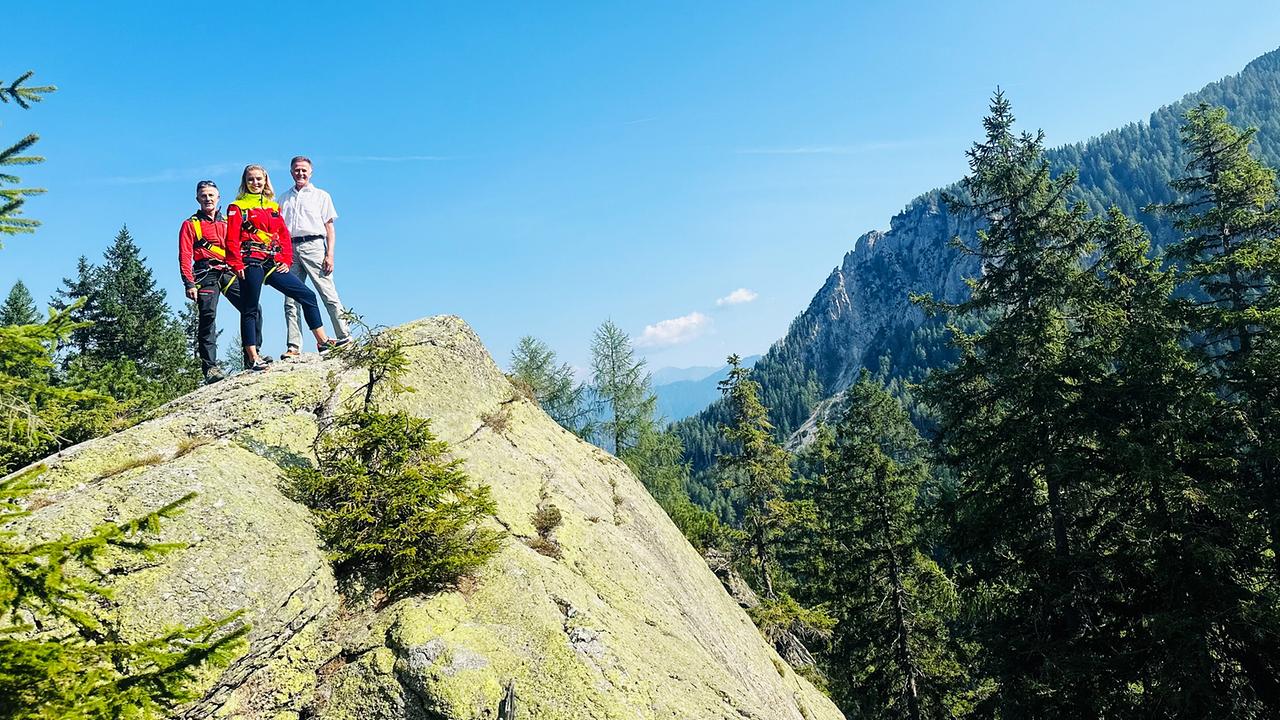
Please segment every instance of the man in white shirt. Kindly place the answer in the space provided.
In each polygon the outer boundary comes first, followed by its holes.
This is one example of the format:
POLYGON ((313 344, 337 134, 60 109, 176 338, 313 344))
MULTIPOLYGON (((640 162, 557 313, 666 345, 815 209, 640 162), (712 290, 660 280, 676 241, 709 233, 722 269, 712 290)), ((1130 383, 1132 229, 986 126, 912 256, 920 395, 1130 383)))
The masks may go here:
MULTIPOLYGON (((349 336, 348 325, 342 317, 344 309, 331 276, 334 270, 335 222, 337 214, 329 193, 311 184, 312 164, 310 158, 298 156, 291 159, 291 172, 295 185, 283 193, 279 199, 281 215, 290 232, 293 246, 293 258, 290 272, 303 281, 309 278, 332 321, 335 338, 339 344, 346 344, 349 336)), ((287 338, 287 349, 282 357, 295 357, 300 354, 302 339, 297 306, 293 300, 286 298, 285 307, 287 338)))

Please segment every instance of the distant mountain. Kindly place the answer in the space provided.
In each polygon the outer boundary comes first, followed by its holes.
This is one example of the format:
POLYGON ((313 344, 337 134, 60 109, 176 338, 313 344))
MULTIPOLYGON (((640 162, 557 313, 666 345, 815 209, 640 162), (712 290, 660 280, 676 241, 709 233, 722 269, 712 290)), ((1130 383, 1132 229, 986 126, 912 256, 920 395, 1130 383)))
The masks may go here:
MULTIPOLYGON (((659 384, 657 380, 653 380, 653 389, 657 397, 657 412, 659 416, 669 422, 680 420, 701 411, 721 396, 717 384, 728 376, 729 366, 725 365, 718 369, 713 367, 701 368, 690 368, 682 370, 667 368, 654 373, 655 379, 661 373, 671 371, 667 376, 677 375, 684 372, 705 371, 695 376, 659 384)), ((754 355, 741 359, 743 367, 752 367, 762 356, 754 355)))
MULTIPOLYGON (((933 190, 915 199, 890 221, 888 231, 871 231, 861 236, 820 288, 809 305, 756 365, 752 377, 762 384, 762 395, 780 438, 789 438, 852 382, 862 369, 882 370, 890 381, 917 380, 931 369, 949 362, 945 331, 908 301, 908 293, 927 293, 953 301, 968 294, 963 279, 978 272, 971 258, 961 256, 948 242, 957 235, 972 237, 978 228, 974 221, 949 214, 941 200, 941 190, 933 190)), ((1178 133, 1185 111, 1201 102, 1225 107, 1232 124, 1258 127, 1255 149, 1266 163, 1280 167, 1280 53, 1279 49, 1254 60, 1239 74, 1223 79, 1154 112, 1147 121, 1130 124, 1085 142, 1060 147, 1048 153, 1056 171, 1076 167, 1080 175, 1074 195, 1099 213, 1113 204, 1148 227, 1159 249, 1175 236, 1167 221, 1140 211, 1148 203, 1172 200, 1169 180, 1182 174, 1186 161, 1178 133)), ((675 425, 696 472, 709 466, 719 449, 716 427, 727 418, 722 403, 718 402, 675 425)), ((981 136, 981 118, 973 118, 974 138, 981 136)), ((1020 129, 1035 129, 1033 118, 1020 129)), ((968 148, 956 147, 958 155, 968 148)))
POLYGON ((703 379, 717 371, 717 366, 697 366, 685 368, 664 367, 651 373, 651 385, 655 387, 683 381, 695 381, 703 379))

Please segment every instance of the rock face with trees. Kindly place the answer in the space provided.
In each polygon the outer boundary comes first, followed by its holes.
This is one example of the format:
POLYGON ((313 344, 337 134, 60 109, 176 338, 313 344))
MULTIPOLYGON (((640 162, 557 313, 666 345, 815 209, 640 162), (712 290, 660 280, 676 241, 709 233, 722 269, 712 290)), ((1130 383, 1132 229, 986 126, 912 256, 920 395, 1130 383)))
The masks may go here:
MULTIPOLYGON (((761 397, 782 440, 804 427, 816 411, 831 408, 830 399, 854 383, 864 368, 876 373, 885 361, 890 378, 918 383, 931 368, 942 367, 956 357, 947 347, 945 329, 909 301, 910 293, 926 293, 954 303, 968 296, 964 278, 979 274, 975 258, 960 253, 950 244, 953 237, 973 237, 981 225, 973 218, 949 213, 940 188, 921 195, 890 220, 888 230, 873 230, 859 237, 788 330, 753 367, 753 377, 761 386, 761 397)), ((1104 213, 1112 204, 1151 233, 1154 248, 1163 249, 1178 237, 1171 218, 1143 210, 1149 204, 1175 201, 1176 194, 1169 182, 1181 176, 1189 156, 1179 137, 1184 114, 1201 102, 1225 108, 1233 125, 1259 129, 1250 140, 1258 158, 1272 166, 1280 165, 1280 114, 1274 113, 1274 98, 1280 95, 1280 53, 1279 49, 1258 58, 1241 71, 1155 111, 1144 123, 1133 123, 1083 142, 1047 150, 1046 157, 1055 173, 1072 168, 1079 174, 1070 198, 1082 200, 1093 213, 1104 213)), ((722 449, 716 428, 727 420, 728 410, 718 401, 700 414, 675 424, 696 476, 709 467, 722 449)), ((703 476, 704 494, 715 495, 711 482, 703 476)))
POLYGON ((408 351, 407 392, 386 401, 381 411, 431 419, 431 428, 470 477, 487 485, 497 512, 491 525, 508 539, 474 577, 436 593, 388 597, 335 576, 307 508, 286 496, 286 467, 311 464, 317 428, 348 398, 358 404, 365 373, 315 358, 201 389, 167 406, 164 414, 121 432, 72 447, 47 460, 46 484, 32 495, 33 512, 14 527, 26 537, 86 532, 107 518, 149 511, 195 491, 183 513, 164 523, 160 538, 183 546, 115 578, 109 621, 126 637, 150 637, 162 626, 191 625, 241 609, 248 624, 247 647, 225 670, 201 676, 203 699, 187 708, 183 717, 492 718, 512 686, 517 718, 659 717, 832 719, 842 717, 833 704, 780 659, 627 466, 561 428, 499 371, 471 330, 458 319, 442 316, 394 329, 408 351), (561 552, 557 558, 531 547, 549 535, 561 552), (554 505, 559 522, 545 521, 554 505))

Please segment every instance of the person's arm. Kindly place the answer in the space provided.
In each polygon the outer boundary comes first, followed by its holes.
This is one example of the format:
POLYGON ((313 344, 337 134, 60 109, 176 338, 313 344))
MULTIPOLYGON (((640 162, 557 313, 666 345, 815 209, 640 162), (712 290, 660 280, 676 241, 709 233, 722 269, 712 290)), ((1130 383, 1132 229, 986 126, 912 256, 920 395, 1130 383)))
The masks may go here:
POLYGON ((278 215, 273 218, 273 229, 279 249, 275 256, 275 259, 278 265, 283 272, 288 272, 291 266, 293 250, 292 249, 292 242, 289 230, 281 216, 278 215))
POLYGON ((334 269, 334 249, 336 236, 334 219, 331 219, 325 222, 326 240, 326 251, 322 266, 322 271, 324 275, 328 275, 332 273, 334 269))
POLYGON ((231 204, 227 210, 227 227, 225 244, 227 256, 225 261, 239 276, 243 278, 244 265, 241 253, 241 227, 242 223, 241 210, 237 205, 231 204))
POLYGON ((326 275, 331 274, 334 270, 334 252, 336 240, 335 220, 337 219, 337 214, 330 195, 326 192, 324 196, 324 201, 322 207, 322 215, 325 224, 326 244, 326 251, 322 266, 322 273, 326 275))
POLYGON ((180 228, 178 240, 179 269, 182 277, 186 296, 191 300, 195 300, 197 296, 197 288, 193 273, 193 251, 194 233, 191 226, 191 220, 183 221, 180 228))

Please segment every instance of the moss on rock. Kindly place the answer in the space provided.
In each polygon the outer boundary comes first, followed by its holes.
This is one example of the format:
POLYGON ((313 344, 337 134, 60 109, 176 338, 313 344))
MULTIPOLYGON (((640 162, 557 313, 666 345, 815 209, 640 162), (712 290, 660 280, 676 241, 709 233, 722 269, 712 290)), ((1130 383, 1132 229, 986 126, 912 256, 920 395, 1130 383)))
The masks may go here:
POLYGON ((32 535, 81 531, 104 519, 140 512, 195 490, 199 494, 185 514, 166 526, 165 538, 186 542, 188 547, 119 579, 116 623, 140 637, 162 626, 243 610, 253 627, 248 653, 219 676, 207 678, 208 694, 184 718, 465 719, 493 718, 507 683, 514 680, 520 720, 667 718, 822 720, 842 717, 831 703, 781 661, 634 476, 617 460, 563 430, 509 384, 472 331, 457 317, 436 317, 397 328, 409 345, 411 391, 396 398, 394 407, 428 418, 473 478, 489 485, 499 508, 496 521, 515 536, 479 574, 452 591, 375 606, 357 594, 342 599, 308 513, 280 492, 281 464, 309 461, 319 419, 351 395, 362 379, 333 360, 281 363, 265 374, 239 376, 176 400, 153 419, 110 437, 76 446, 50 459, 49 486, 33 498, 40 507, 21 528, 32 535), (539 536, 531 518, 549 504, 562 513, 554 534, 563 556, 548 558, 521 542, 539 536), (149 453, 159 459, 105 478, 105 470, 149 453), (497 411, 505 418, 500 429, 484 421, 497 411))

